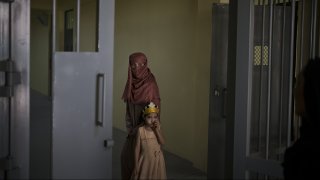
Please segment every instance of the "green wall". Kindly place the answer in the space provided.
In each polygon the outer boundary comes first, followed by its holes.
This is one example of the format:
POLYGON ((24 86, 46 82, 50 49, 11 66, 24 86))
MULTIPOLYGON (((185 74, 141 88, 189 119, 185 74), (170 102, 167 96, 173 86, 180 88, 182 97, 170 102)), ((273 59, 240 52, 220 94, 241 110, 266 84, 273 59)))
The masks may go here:
POLYGON ((158 82, 162 101, 161 120, 166 142, 165 149, 191 161, 197 168, 206 171, 207 161, 207 152, 209 104, 210 70, 211 38, 211 7, 214 0, 116 0, 115 41, 114 84, 114 126, 125 131, 124 115, 125 117, 125 104, 121 99, 127 76, 128 61, 128 57, 132 52, 139 51, 145 52, 149 59, 149 65, 158 82))
POLYGON ((31 37, 30 41, 31 45, 30 54, 30 84, 31 88, 38 91, 45 95, 49 95, 49 71, 48 73, 49 65, 49 50, 50 16, 50 11, 43 9, 31 9, 31 19, 30 21, 31 25, 30 29, 31 37))

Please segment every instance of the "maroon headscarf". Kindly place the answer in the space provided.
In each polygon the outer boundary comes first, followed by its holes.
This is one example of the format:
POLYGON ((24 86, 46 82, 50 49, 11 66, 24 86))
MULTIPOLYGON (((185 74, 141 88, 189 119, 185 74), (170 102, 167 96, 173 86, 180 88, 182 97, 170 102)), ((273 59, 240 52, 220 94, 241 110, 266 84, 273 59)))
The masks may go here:
POLYGON ((159 106, 160 104, 160 96, 158 87, 155 78, 151 72, 147 65, 147 58, 144 53, 139 52, 137 52, 130 55, 129 58, 128 77, 122 98, 125 102, 130 102, 136 104, 146 104, 152 101, 157 105, 159 106), (141 67, 135 68, 131 68, 136 64, 137 64, 141 67))

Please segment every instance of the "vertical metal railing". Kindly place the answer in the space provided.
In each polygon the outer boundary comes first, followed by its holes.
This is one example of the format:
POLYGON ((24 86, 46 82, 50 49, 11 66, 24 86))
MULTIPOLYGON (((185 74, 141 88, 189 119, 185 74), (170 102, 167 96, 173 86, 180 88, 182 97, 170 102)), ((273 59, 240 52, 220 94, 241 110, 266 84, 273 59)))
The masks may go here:
POLYGON ((260 95, 256 97, 258 102, 257 107, 252 107, 257 110, 256 128, 258 137, 255 146, 261 154, 262 152, 265 159, 276 158, 278 159, 282 157, 273 153, 280 153, 280 151, 287 143, 287 137, 291 132, 291 127, 286 127, 287 120, 289 122, 288 126, 291 126, 292 111, 292 88, 293 68, 295 55, 296 21, 296 0, 288 0, 284 1, 274 0, 260 0, 256 2, 260 9, 259 17, 262 22, 258 27, 261 27, 261 31, 256 31, 261 37, 258 42, 260 51, 259 58, 256 62, 260 63, 259 66, 258 77, 257 81, 260 95), (280 74, 278 80, 274 82, 274 73, 280 74), (274 93, 278 93, 280 98, 274 101, 274 93), (264 56, 263 51, 268 50, 267 56, 264 56), (264 49, 266 45, 269 49, 264 49), (267 58, 266 62, 263 62, 265 58, 267 58), (267 31, 267 35, 265 36, 266 31, 267 31), (276 106, 280 108, 275 108, 276 106))
MULTIPOLYGON (((56 51, 56 21, 57 11, 56 13, 57 9, 57 3, 56 1, 58 0, 52 0, 52 56, 54 56, 54 54, 56 51)), ((52 68, 54 68, 53 64, 52 63, 52 68)), ((51 58, 54 59, 54 57, 51 58)), ((52 71, 54 72, 53 69, 52 71)))
POLYGON ((300 0, 300 3, 302 3, 300 7, 301 7, 300 15, 301 19, 300 24, 300 49, 299 47, 300 53, 300 70, 302 69, 303 65, 304 49, 303 51, 304 43, 304 32, 305 16, 305 7, 306 1, 304 0, 301 2, 300 0))
POLYGON ((261 100, 261 96, 263 93, 263 57, 264 48, 265 44, 264 40, 265 30, 265 0, 262 0, 262 3, 259 4, 262 5, 262 25, 261 38, 260 55, 260 96, 258 97, 259 99, 259 111, 258 128, 258 132, 259 136, 258 141, 258 149, 260 149, 261 145, 260 141, 262 136, 262 122, 261 124, 262 118, 262 113, 260 112, 264 111, 262 109, 261 100))
POLYGON ((314 38, 316 39, 315 42, 315 56, 319 56, 318 57, 320 56, 319 51, 319 49, 320 45, 319 47, 320 38, 319 33, 320 35, 319 22, 319 10, 318 12, 320 5, 319 7, 319 3, 318 0, 316 0, 315 3, 314 8, 315 6, 315 10, 314 14, 315 18, 314 20, 315 24, 314 38))
POLYGON ((295 58, 295 45, 294 47, 295 41, 294 43, 295 35, 295 28, 296 24, 295 23, 296 9, 296 5, 295 1, 297 0, 292 0, 291 3, 291 27, 290 46, 290 61, 289 78, 290 76, 289 85, 289 90, 288 107, 287 105, 288 111, 288 119, 287 124, 288 122, 287 129, 287 145, 288 147, 291 143, 291 130, 292 122, 291 124, 292 118, 292 87, 293 81, 292 83, 293 77, 293 62, 295 61, 294 56, 295 58))
MULTIPOLYGON (((295 61, 300 65, 296 67, 296 73, 298 73, 302 71, 304 67, 305 62, 315 57, 318 50, 319 44, 319 32, 318 17, 317 19, 318 13, 318 0, 312 0, 308 1, 302 0, 304 1, 299 1, 299 7, 300 9, 299 14, 299 18, 300 16, 301 20, 299 23, 299 30, 300 30, 298 34, 300 42, 298 45, 299 49, 300 57, 295 61)), ((302 121, 300 116, 295 116, 295 121, 296 123, 294 127, 296 131, 295 134, 295 141, 298 137, 299 139, 300 134, 298 130, 301 125, 301 121, 302 121)))
POLYGON ((77 26, 76 25, 77 29, 77 34, 76 38, 77 36, 76 43, 76 52, 79 52, 80 51, 79 46, 80 48, 80 8, 81 4, 80 1, 82 0, 77 0, 77 22, 76 20, 77 26))
POLYGON ((311 22, 310 27, 311 25, 310 29, 311 33, 310 31, 310 58, 314 58, 316 53, 316 48, 315 50, 316 44, 316 39, 317 35, 316 37, 317 23, 317 4, 318 0, 312 0, 312 6, 311 4, 312 11, 311 22))
MULTIPOLYGON (((12 5, 13 1, 3 1, 4 3, 1 2, 0 11, 1 18, 0 21, 0 58, 2 61, 11 62, 12 60, 12 5)), ((1 150, 1 154, 6 157, 0 157, 2 161, 10 162, 12 159, 12 134, 11 136, 12 130, 12 96, 3 96, 7 99, 1 99, 1 104, 7 107, 2 109, 7 116, 2 120, 5 127, 2 131, 5 133, 3 139, 5 141, 0 144, 5 146, 1 150)), ((1 86, 5 88, 11 86, 11 80, 8 74, 7 70, 1 72, 5 77, 1 79, 1 86)), ((9 175, 10 167, 5 167, 3 175, 4 179, 8 179, 9 175)))
POLYGON ((272 62, 272 46, 273 28, 273 16, 274 4, 273 0, 269 0, 269 5, 270 11, 269 18, 269 39, 268 58, 268 81, 267 100, 267 111, 266 138, 265 157, 265 159, 269 160, 269 143, 270 137, 269 139, 270 133, 270 120, 271 96, 271 80, 272 62))
POLYGON ((296 127, 292 118, 297 118, 294 114, 293 82, 295 75, 303 69, 306 60, 316 57, 320 51, 319 36, 319 7, 318 0, 258 0, 254 1, 258 7, 259 13, 255 13, 259 19, 258 23, 263 22, 257 26, 259 30, 255 31, 255 37, 258 37, 259 41, 255 43, 261 47, 255 47, 255 52, 260 53, 259 56, 255 56, 256 60, 254 65, 254 74, 256 78, 253 78, 255 84, 258 92, 253 94, 254 101, 257 104, 252 104, 252 110, 257 112, 251 113, 255 116, 250 125, 253 125, 251 135, 259 136, 250 138, 258 141, 252 141, 253 152, 251 157, 254 158, 258 155, 265 160, 273 160, 282 161, 284 149, 292 144, 292 129, 293 127, 298 129, 301 124, 301 119, 296 127), (267 63, 262 62, 266 57, 263 56, 264 46, 268 46, 267 63), (257 146, 259 152, 255 151, 257 146))
MULTIPOLYGON (((285 44, 286 22, 286 1, 283 2, 282 13, 283 18, 282 21, 282 34, 281 53, 281 57, 280 76, 280 97, 283 97, 283 90, 284 76, 283 71, 284 67, 285 55, 285 44)), ((282 143, 282 129, 283 113, 283 98, 279 98, 280 102, 279 117, 278 122, 279 127, 278 144, 278 148, 280 148, 282 143)))
MULTIPOLYGON (((11 61, 12 61, 12 2, 10 2, 9 5, 9 9, 8 26, 8 60, 11 61)), ((12 108, 11 99, 12 101, 11 97, 8 97, 8 120, 9 118, 8 125, 8 133, 9 137, 8 140, 8 157, 10 158, 12 156, 11 151, 11 129, 12 125, 11 118, 12 120, 11 112, 12 108)), ((9 81, 9 79, 5 79, 6 83, 10 82, 9 81)), ((5 77, 8 78, 8 76, 5 77)), ((7 86, 7 85, 8 84, 4 85, 7 86)))

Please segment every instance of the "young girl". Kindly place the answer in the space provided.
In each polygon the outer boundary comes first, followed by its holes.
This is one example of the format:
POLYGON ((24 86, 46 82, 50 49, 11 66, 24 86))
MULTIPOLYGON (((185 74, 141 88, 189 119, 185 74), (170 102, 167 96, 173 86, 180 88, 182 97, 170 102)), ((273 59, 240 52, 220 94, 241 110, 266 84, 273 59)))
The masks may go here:
POLYGON ((143 111, 144 123, 138 128, 136 136, 135 147, 135 164, 133 172, 131 179, 166 179, 166 171, 164 157, 160 146, 164 144, 164 139, 162 133, 160 129, 160 123, 158 118, 159 108, 152 102, 145 107, 143 111))

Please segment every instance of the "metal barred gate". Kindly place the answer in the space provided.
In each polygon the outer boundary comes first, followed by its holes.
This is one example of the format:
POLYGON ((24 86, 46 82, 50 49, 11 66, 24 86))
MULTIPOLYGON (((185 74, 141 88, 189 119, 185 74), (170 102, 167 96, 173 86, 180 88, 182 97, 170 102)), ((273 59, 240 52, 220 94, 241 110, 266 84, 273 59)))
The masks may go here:
POLYGON ((319 24, 317 19, 319 6, 317 0, 305 0, 301 1, 291 0, 250 0, 236 4, 238 5, 238 15, 242 15, 236 19, 240 25, 237 30, 237 37, 235 85, 235 102, 234 121, 235 125, 234 138, 234 155, 233 174, 234 178, 259 179, 278 179, 283 177, 283 170, 281 165, 285 149, 298 137, 299 122, 298 118, 294 115, 293 96, 294 79, 307 60, 319 53, 319 24))
POLYGON ((310 57, 319 56, 319 5, 318 0, 247 0, 241 1, 231 0, 227 3, 213 4, 212 37, 211 86, 209 123, 208 162, 208 178, 261 179, 279 179, 283 178, 282 162, 285 149, 293 143, 299 136, 300 119, 294 113, 294 105, 293 92, 295 77, 310 57))

